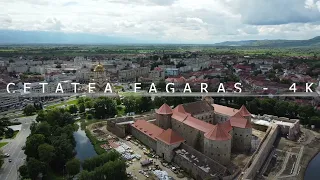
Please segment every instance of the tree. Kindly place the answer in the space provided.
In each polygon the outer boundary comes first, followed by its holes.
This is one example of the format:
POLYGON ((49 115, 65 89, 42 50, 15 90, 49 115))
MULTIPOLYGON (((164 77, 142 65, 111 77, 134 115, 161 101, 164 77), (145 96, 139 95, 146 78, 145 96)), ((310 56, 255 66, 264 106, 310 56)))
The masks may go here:
POLYGON ((28 173, 31 179, 37 179, 38 175, 41 173, 43 173, 43 175, 46 171, 46 167, 44 163, 32 157, 27 161, 27 165, 28 173))
POLYGON ((296 118, 297 114, 298 106, 296 103, 292 102, 289 103, 287 109, 288 107, 287 111, 288 109, 288 114, 290 118, 296 118))
POLYGON ((259 101, 256 99, 253 100, 249 102, 248 103, 247 107, 249 111, 253 114, 258 114, 259 112, 259 101))
POLYGON ((45 137, 41 134, 31 134, 27 139, 25 147, 25 151, 24 153, 29 157, 27 158, 31 157, 38 158, 38 149, 39 145, 43 144, 45 141, 45 137))
POLYGON ((85 103, 85 107, 90 109, 91 108, 93 107, 93 103, 90 99, 90 101, 86 101, 85 103))
POLYGON ((277 102, 273 99, 264 98, 266 99, 262 99, 259 101, 260 107, 264 114, 274 114, 274 110, 275 102, 277 102))
POLYGON ((30 116, 35 112, 36 112, 36 110, 34 106, 32 105, 28 105, 24 108, 23 112, 25 115, 30 116))
POLYGON ((90 171, 84 170, 80 172, 82 173, 79 174, 79 180, 88 180, 92 179, 92 173, 88 172, 90 171))
POLYGON ((25 165, 21 165, 23 166, 20 166, 18 170, 20 175, 22 178, 23 179, 27 179, 29 176, 28 171, 28 167, 25 165))
POLYGON ((138 110, 137 106, 138 106, 137 102, 137 98, 134 96, 128 96, 124 98, 123 98, 122 102, 123 102, 124 107, 125 105, 125 111, 126 113, 137 112, 138 110))
POLYGON ((79 106, 79 112, 81 113, 85 112, 86 107, 85 107, 84 103, 80 103, 79 106))
POLYGON ((45 111, 41 110, 38 112, 37 118, 36 116, 36 121, 39 122, 45 121, 46 119, 46 115, 45 111))
POLYGON ((14 130, 10 128, 7 128, 6 132, 5 130, 5 137, 8 138, 12 138, 14 135, 14 130))
POLYGON ((4 134, 5 130, 6 127, 10 125, 10 122, 8 118, 3 117, 3 118, 0 119, 0 136, 2 136, 4 134))
POLYGON ((163 97, 159 97, 157 96, 155 97, 153 103, 154 101, 154 105, 157 109, 158 108, 163 105, 163 104, 167 102, 167 100, 163 97))
POLYGON ((38 152, 39 160, 48 164, 50 163, 55 156, 55 148, 53 146, 46 143, 39 145, 38 150, 38 152))
POLYGON ((69 160, 66 164, 66 169, 69 175, 72 177, 80 172, 80 161, 78 159, 74 158, 75 159, 69 160))
POLYGON ((74 157, 74 153, 73 148, 74 150, 75 143, 71 140, 70 135, 66 134, 67 133, 63 133, 59 136, 54 136, 50 138, 51 144, 55 149, 56 158, 53 160, 55 165, 61 168, 67 161, 69 159, 73 157, 74 157))
POLYGON ((116 105, 114 101, 111 99, 107 97, 100 97, 94 102, 95 116, 95 117, 101 119, 105 118, 114 117, 117 113, 116 109, 116 105))
POLYGON ((49 123, 45 121, 42 122, 37 124, 35 128, 34 129, 33 133, 36 134, 41 134, 45 136, 46 138, 50 136, 51 134, 51 127, 49 123))
POLYGON ((84 104, 85 103, 85 99, 83 97, 79 97, 77 100, 77 104, 84 104))
POLYGON ((309 124, 310 117, 314 116, 315 112, 314 113, 314 108, 312 106, 308 105, 302 105, 298 107, 299 116, 301 120, 301 123, 304 124, 309 124))
POLYGON ((285 116, 287 115, 288 107, 289 103, 285 101, 277 101, 274 107, 274 109, 275 115, 280 116, 285 116))
POLYGON ((313 125, 317 128, 320 128, 320 117, 318 116, 314 116, 310 118, 310 123, 308 124, 313 125))
POLYGON ((143 96, 141 99, 140 104, 140 108, 141 112, 146 112, 150 111, 153 107, 153 103, 151 99, 151 97, 149 97, 143 96))
POLYGON ((68 109, 68 111, 72 114, 73 114, 77 113, 78 109, 76 105, 70 105, 68 109))

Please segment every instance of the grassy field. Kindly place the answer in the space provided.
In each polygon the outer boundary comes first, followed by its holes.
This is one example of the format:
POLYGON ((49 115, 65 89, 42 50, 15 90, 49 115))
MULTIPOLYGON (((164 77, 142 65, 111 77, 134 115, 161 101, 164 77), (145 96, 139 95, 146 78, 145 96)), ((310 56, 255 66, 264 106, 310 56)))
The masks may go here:
POLYGON ((119 92, 118 94, 121 96, 140 96, 144 93, 142 92, 119 92))
POLYGON ((0 142, 0 148, 1 148, 7 144, 9 143, 7 142, 0 142))
POLYGON ((60 103, 56 104, 46 107, 46 109, 52 109, 60 106, 67 105, 67 106, 70 105, 78 103, 77 102, 77 101, 75 98, 74 100, 66 101, 64 101, 60 103))

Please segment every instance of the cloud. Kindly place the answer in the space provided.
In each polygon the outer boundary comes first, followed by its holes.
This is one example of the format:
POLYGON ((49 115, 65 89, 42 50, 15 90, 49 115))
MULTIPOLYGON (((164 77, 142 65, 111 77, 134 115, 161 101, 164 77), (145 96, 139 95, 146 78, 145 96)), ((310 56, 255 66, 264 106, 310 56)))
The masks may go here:
POLYGON ((306 23, 318 21, 320 20, 320 13, 318 8, 316 8, 316 4, 319 3, 319 0, 305 0, 307 1, 299 0, 235 0, 227 2, 235 11, 235 12, 240 14, 242 22, 246 24, 255 25, 275 25, 293 23, 306 23))
POLYGON ((77 2, 71 1, 69 2, 63 3, 63 6, 73 6, 79 4, 77 2))
POLYGON ((69 33, 79 32, 112 36, 122 36, 142 39, 171 42, 192 43, 211 43, 228 40, 247 39, 262 39, 269 38, 273 39, 286 38, 292 39, 305 38, 309 38, 318 35, 320 24, 320 0, 196 0, 85 0, 57 0, 53 1, 49 0, 0 0, 1 13, 0 16, 0 29, 37 31, 41 30, 46 31, 59 31, 69 33))

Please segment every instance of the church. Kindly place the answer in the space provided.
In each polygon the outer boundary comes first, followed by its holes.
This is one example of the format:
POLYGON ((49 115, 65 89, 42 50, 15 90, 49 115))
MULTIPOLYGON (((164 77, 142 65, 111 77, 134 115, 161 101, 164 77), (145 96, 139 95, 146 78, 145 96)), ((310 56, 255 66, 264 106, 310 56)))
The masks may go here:
POLYGON ((154 122, 150 122, 143 120, 136 120, 131 126, 131 132, 133 136, 152 149, 161 157, 170 163, 174 155, 174 149, 178 148, 181 143, 185 143, 208 157, 223 165, 229 165, 231 158, 231 152, 247 153, 251 150, 252 129, 251 124, 251 115, 244 105, 240 109, 236 109, 216 104, 213 103, 213 99, 209 97, 206 97, 201 101, 177 105, 174 109, 164 103, 160 108, 156 110, 156 119, 154 122))

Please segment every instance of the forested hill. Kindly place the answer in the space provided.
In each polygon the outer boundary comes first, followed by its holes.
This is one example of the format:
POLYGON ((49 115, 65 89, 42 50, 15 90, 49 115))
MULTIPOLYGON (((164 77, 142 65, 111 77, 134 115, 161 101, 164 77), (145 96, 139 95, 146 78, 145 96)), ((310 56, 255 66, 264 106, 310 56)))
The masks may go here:
POLYGON ((219 43, 213 44, 216 46, 247 46, 266 47, 294 47, 311 46, 315 46, 320 47, 320 36, 318 36, 311 39, 305 40, 256 40, 236 41, 227 41, 219 43))

